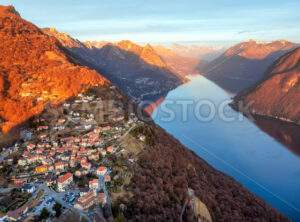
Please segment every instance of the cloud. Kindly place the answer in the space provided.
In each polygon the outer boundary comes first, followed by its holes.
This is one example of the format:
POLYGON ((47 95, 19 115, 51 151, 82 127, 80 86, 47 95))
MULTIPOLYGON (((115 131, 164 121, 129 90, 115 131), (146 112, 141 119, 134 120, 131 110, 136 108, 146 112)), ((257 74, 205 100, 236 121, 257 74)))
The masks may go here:
POLYGON ((238 34, 240 34, 251 33, 255 31, 245 30, 241 30, 243 31, 239 31, 238 34))

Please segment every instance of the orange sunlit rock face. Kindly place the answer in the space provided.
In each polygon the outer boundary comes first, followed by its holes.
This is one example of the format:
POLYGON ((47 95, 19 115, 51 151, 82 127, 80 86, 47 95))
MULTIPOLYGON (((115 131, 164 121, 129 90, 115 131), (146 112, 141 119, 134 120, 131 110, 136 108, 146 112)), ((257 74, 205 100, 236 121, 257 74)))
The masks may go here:
POLYGON ((236 46, 230 48, 225 52, 224 56, 229 56, 237 54, 239 56, 249 59, 264 59, 268 56, 269 56, 273 53, 278 53, 278 51, 287 51, 291 49, 295 48, 295 43, 287 41, 288 40, 281 40, 270 42, 259 41, 251 40, 251 39, 247 41, 236 45, 236 46))
POLYGON ((254 86, 236 97, 236 101, 242 100, 246 103, 253 102, 250 109, 254 113, 270 116, 281 119, 295 122, 299 124, 300 122, 300 103, 299 99, 300 91, 300 84, 299 80, 300 72, 300 48, 297 48, 278 59, 274 64, 270 66, 265 75, 264 79, 254 86))
POLYGON ((76 95, 85 88, 90 86, 103 85, 108 81, 96 72, 82 66, 73 58, 71 53, 62 46, 56 39, 45 34, 37 27, 21 18, 16 10, 11 6, 0 6, 0 104, 0 125, 3 132, 7 132, 13 127, 34 115, 41 113, 47 103, 52 103, 57 104, 70 97, 76 95))

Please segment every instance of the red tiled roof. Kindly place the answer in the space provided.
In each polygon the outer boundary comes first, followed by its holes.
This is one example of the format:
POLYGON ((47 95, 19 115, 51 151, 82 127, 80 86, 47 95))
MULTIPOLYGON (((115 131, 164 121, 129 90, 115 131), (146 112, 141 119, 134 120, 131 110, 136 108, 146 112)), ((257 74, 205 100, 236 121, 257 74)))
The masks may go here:
POLYGON ((80 164, 87 167, 91 166, 90 165, 90 163, 84 162, 80 164))
POLYGON ((98 179, 94 179, 90 181, 89 180, 89 185, 91 185, 97 183, 98 185, 98 179))
POLYGON ((64 165, 64 162, 59 162, 54 164, 56 165, 54 166, 59 166, 64 165))
POLYGON ((101 166, 96 170, 99 171, 103 171, 107 169, 106 167, 102 166, 101 166))
POLYGON ((12 217, 16 219, 20 219, 19 218, 24 211, 27 211, 25 210, 29 207, 27 205, 23 205, 23 206, 13 211, 8 211, 7 214, 8 217, 12 217))
POLYGON ((78 199, 78 202, 83 202, 81 203, 85 202, 92 197, 94 197, 94 192, 92 191, 87 194, 83 196, 78 199))
POLYGON ((62 183, 66 181, 68 179, 74 175, 71 173, 67 173, 65 174, 61 177, 58 179, 58 183, 62 183))

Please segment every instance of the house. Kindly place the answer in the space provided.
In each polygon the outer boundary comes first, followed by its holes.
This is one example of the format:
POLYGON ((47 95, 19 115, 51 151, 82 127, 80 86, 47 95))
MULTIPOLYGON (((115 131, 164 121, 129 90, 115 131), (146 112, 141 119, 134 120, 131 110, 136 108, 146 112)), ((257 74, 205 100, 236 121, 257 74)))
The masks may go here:
POLYGON ((92 125, 88 124, 89 125, 84 125, 84 129, 87 130, 91 129, 92 125))
POLYGON ((43 161, 42 159, 42 163, 45 165, 51 165, 52 164, 52 160, 48 159, 44 159, 43 161))
POLYGON ((78 177, 80 177, 88 174, 88 171, 86 169, 82 168, 78 169, 80 170, 75 171, 75 175, 78 177))
POLYGON ((74 206, 76 208, 80 210, 86 210, 90 207, 95 204, 95 195, 93 191, 90 192, 84 196, 80 197, 77 202, 74 206))
POLYGON ((27 212, 28 208, 28 207, 26 204, 21 207, 13 211, 8 211, 7 213, 7 217, 10 219, 8 220, 15 221, 20 220, 23 214, 27 212))
POLYGON ((47 135, 46 134, 43 134, 39 135, 39 137, 41 140, 45 140, 47 137, 47 135))
POLYGON ((69 163, 70 165, 70 167, 76 167, 77 166, 77 162, 76 159, 71 159, 69 163))
POLYGON ((86 169, 89 170, 91 169, 91 163, 86 162, 82 162, 84 163, 81 163, 81 166, 86 169))
POLYGON ((58 178, 57 182, 57 186, 58 190, 62 192, 65 191, 65 187, 66 187, 72 183, 73 181, 73 174, 71 173, 67 173, 65 174, 59 178, 58 178))
POLYGON ((8 165, 13 165, 13 158, 7 158, 9 159, 5 159, 3 162, 8 165))
POLYGON ((97 190, 99 186, 99 182, 98 179, 94 179, 90 181, 89 182, 89 188, 93 190, 97 190))
POLYGON ((39 126, 37 130, 39 131, 43 130, 47 130, 48 128, 48 126, 39 126))
POLYGON ((35 145, 34 144, 30 144, 28 145, 27 146, 27 150, 31 150, 35 148, 35 145))
POLYGON ((110 175, 104 175, 104 181, 106 182, 110 182, 111 180, 111 179, 110 175))
POLYGON ((25 182, 27 182, 27 178, 21 178, 19 179, 15 179, 14 181, 14 185, 17 186, 24 185, 25 182))
POLYGON ((52 186, 50 185, 56 184, 56 176, 50 175, 46 178, 46 182, 45 180, 47 186, 52 186))
POLYGON ((106 154, 106 150, 101 150, 99 151, 102 156, 105 156, 106 154))
POLYGON ((23 186, 21 190, 23 191, 21 192, 28 193, 33 193, 35 190, 35 186, 29 185, 31 184, 27 184, 23 186))
POLYGON ((139 135, 139 140, 143 142, 145 142, 146 137, 144 136, 146 135, 141 135, 140 137, 139 135))
POLYGON ((85 188, 79 188, 81 198, 83 196, 84 196, 89 193, 89 188, 87 187, 83 187, 85 188))
POLYGON ((98 176, 104 176, 106 174, 107 170, 107 168, 103 166, 100 166, 99 169, 98 167, 96 172, 98 176))
POLYGON ((58 120, 58 123, 64 123, 65 121, 66 120, 62 118, 58 120))
POLYGON ((107 152, 108 152, 112 153, 114 149, 113 146, 109 146, 108 148, 107 146, 107 152))
POLYGON ((47 171, 48 170, 48 166, 46 165, 43 165, 35 167, 35 172, 38 173, 43 173, 47 171))
POLYGON ((57 162, 59 163, 55 163, 55 169, 61 171, 63 171, 65 168, 65 163, 63 162, 57 162))
POLYGON ((100 203, 105 204, 106 202, 106 197, 105 193, 98 193, 98 194, 93 191, 92 191, 87 194, 79 198, 77 202, 74 206, 76 208, 80 210, 86 210, 95 204, 100 203))
POLYGON ((27 163, 27 159, 25 159, 24 157, 18 160, 18 165, 23 166, 25 166, 27 163))

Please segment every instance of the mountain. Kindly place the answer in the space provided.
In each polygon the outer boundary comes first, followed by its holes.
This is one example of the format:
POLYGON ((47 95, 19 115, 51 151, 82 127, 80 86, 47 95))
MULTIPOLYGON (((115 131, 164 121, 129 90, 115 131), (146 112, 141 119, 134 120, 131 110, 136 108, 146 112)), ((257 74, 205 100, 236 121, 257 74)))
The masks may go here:
POLYGON ((144 47, 131 42, 132 41, 122 41, 115 43, 111 42, 106 44, 105 43, 89 42, 82 43, 66 34, 57 32, 54 28, 47 28, 42 30, 47 34, 55 37, 66 47, 75 54, 82 63, 98 71, 138 104, 142 102, 149 103, 158 99, 164 96, 170 91, 187 80, 171 69, 154 50, 149 44, 144 47))
POLYGON ((84 41, 86 42, 82 42, 89 48, 92 49, 94 47, 99 49, 103 47, 105 45, 110 44, 114 44, 117 42, 109 41, 84 41))
POLYGON ((163 60, 166 64, 178 73, 183 77, 189 74, 194 74, 196 66, 200 63, 200 59, 196 58, 186 57, 181 56, 175 53, 171 50, 160 45, 158 45, 153 48, 156 52, 163 60))
POLYGON ((169 49, 173 51, 175 53, 181 56, 193 58, 198 58, 203 61, 211 61, 213 60, 222 54, 226 51, 226 48, 224 47, 210 47, 195 45, 182 45, 175 43, 172 44, 168 46, 168 50, 169 49))
POLYGON ((300 83, 299 79, 300 71, 300 46, 294 50, 285 54, 274 62, 267 70, 263 78, 258 83, 243 91, 235 97, 234 101, 236 105, 240 102, 247 104, 251 102, 252 104, 249 111, 252 113, 260 115, 268 116, 288 121, 291 121, 300 124, 300 103, 299 99, 300 91, 300 83))
POLYGON ((21 18, 16 10, 11 6, 1 6, 0 9, 0 103, 0 115, 2 131, 7 132, 13 127, 27 119, 42 112, 46 104, 52 103, 57 104, 68 98, 78 94, 82 90, 90 86, 103 85, 107 80, 99 75, 98 73, 80 65, 70 52, 59 43, 56 39, 45 34, 37 27, 21 18))
POLYGON ((265 42, 250 40, 240 43, 230 48, 222 55, 208 64, 201 65, 198 69, 202 75, 218 84, 223 88, 233 93, 237 93, 253 84, 262 78, 265 71, 277 58, 296 48, 298 44, 284 40, 269 42, 265 42))
MULTIPOLYGON (((89 90, 77 99, 90 96, 103 105, 107 102, 116 101, 108 106, 105 115, 108 122, 104 123, 115 132, 117 126, 123 128, 129 121, 108 121, 108 116, 116 116, 120 117, 128 111, 128 106, 133 105, 129 99, 117 90, 105 79, 95 72, 79 64, 75 56, 59 43, 57 39, 44 34, 41 30, 32 24, 22 19, 12 6, 6 7, 0 5, 0 47, 1 51, 0 64, 0 110, 1 118, 4 122, 4 129, 19 123, 34 115, 28 132, 33 132, 32 144, 22 141, 13 148, 18 150, 9 159, 13 159, 13 165, 6 165, 7 159, 1 162, 1 175, 11 183, 20 177, 24 180, 24 174, 33 170, 37 163, 24 167, 16 166, 33 155, 44 161, 68 159, 72 156, 78 155, 81 160, 92 152, 86 150, 96 149, 95 144, 100 142, 99 149, 103 151, 100 135, 93 130, 75 130, 77 123, 72 121, 65 121, 70 125, 69 130, 58 130, 57 134, 52 131, 53 123, 58 124, 62 117, 67 118, 73 110, 84 113, 80 119, 80 125, 91 117, 87 114, 104 114, 93 106, 80 106, 75 99, 70 99, 67 103, 55 105, 53 109, 61 110, 57 116, 49 110, 40 115, 46 104, 52 102, 56 104, 71 97, 76 97, 79 92, 93 86, 99 86, 89 90), (83 143, 88 145, 75 154, 74 150, 83 143), (38 148, 39 154, 35 148, 29 152, 26 151, 31 145, 45 148, 38 148), (51 128, 38 132, 40 124, 51 128), (46 134, 47 140, 42 142, 38 138, 46 134), (66 104, 71 105, 64 113, 66 104)), ((134 221, 179 221, 180 215, 185 204, 190 196, 188 188, 194 189, 194 196, 200 199, 207 208, 214 221, 289 221, 288 218, 269 205, 266 201, 252 193, 232 178, 213 168, 207 163, 154 123, 147 114, 135 106, 136 110, 130 110, 130 116, 138 117, 140 121, 134 118, 136 126, 123 134, 122 144, 113 143, 119 148, 105 157, 105 161, 101 160, 97 163, 91 161, 93 169, 100 164, 110 164, 112 185, 106 195, 110 197, 117 196, 117 199, 111 199, 115 220, 134 221), (145 141, 141 141, 141 135, 145 136, 145 141), (144 121, 143 117, 147 117, 148 121, 144 121)), ((78 213, 85 218, 83 212, 68 205, 69 210, 62 209, 62 215, 72 212, 78 213)), ((184 221, 194 221, 193 212, 184 212, 184 221)), ((17 207, 23 202, 23 198, 19 198, 18 202, 12 201, 15 206, 12 212, 20 212, 17 207)), ((9 188, 6 194, 9 198, 17 190, 9 188)), ((25 198, 28 204, 36 205, 38 201, 25 198)), ((107 210, 111 207, 107 204, 103 210, 105 215, 112 215, 107 210)), ((44 182, 49 180, 40 174, 37 180, 44 182)), ((139 51, 144 58, 149 58, 146 52, 139 51)), ((141 50, 133 45, 127 50, 141 50)), ((95 126, 104 129, 102 121, 95 126)), ((105 133, 107 141, 111 142, 111 137, 105 133)), ((67 163, 64 170, 71 171, 67 163)), ((59 194, 50 190, 55 198, 59 194)), ((60 197, 59 202, 66 204, 60 197)), ((73 221, 75 217, 71 217, 68 221, 73 221)), ((29 215, 24 214, 22 220, 29 215)), ((47 218, 51 221, 59 219, 47 218)), ((102 112, 104 107, 98 107, 102 112)), ((33 206, 28 212, 32 213, 33 206)), ((37 189, 43 188, 37 185, 37 189)))

